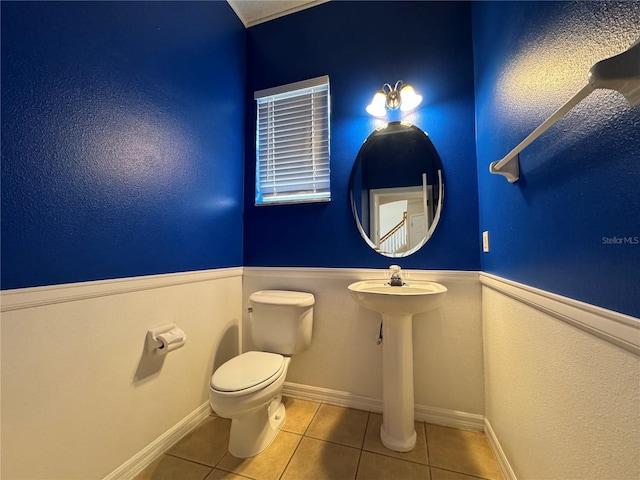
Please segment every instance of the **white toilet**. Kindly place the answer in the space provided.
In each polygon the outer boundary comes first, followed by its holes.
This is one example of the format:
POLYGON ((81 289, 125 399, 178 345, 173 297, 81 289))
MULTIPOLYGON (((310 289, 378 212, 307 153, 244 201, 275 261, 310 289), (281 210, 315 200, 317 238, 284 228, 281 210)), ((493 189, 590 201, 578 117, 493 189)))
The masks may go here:
POLYGON ((209 398, 212 409, 218 416, 232 419, 229 446, 229 451, 234 457, 245 458, 259 454, 269 446, 285 422, 285 408, 281 401, 282 389, 292 355, 307 349, 311 344, 314 296, 309 293, 274 290, 264 290, 252 293, 249 298, 250 306, 249 327, 254 347, 261 350, 247 352, 231 359, 218 368, 211 377, 209 398))

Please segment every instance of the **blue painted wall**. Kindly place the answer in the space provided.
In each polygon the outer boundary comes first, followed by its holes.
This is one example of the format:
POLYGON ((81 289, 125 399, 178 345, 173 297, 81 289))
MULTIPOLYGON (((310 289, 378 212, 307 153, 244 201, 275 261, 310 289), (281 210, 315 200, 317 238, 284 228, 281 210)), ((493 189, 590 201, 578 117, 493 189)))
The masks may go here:
POLYGON ((382 122, 367 115, 363 108, 383 82, 410 81, 425 98, 418 110, 404 117, 394 111, 386 120, 406 119, 428 132, 446 168, 444 216, 433 238, 417 253, 398 262, 405 268, 472 270, 481 269, 530 285, 640 317, 640 221, 640 114, 614 92, 596 92, 522 154, 522 179, 514 185, 488 173, 488 164, 504 155, 584 84, 586 71, 596 61, 622 51, 640 35, 640 2, 474 2, 332 2, 245 30, 225 2, 2 2, 2 289, 241 265, 357 267, 385 267, 392 261, 371 251, 359 236, 349 209, 348 183, 351 166, 364 139, 382 122), (324 74, 330 75, 332 95, 332 199, 331 203, 254 208, 254 112, 253 91, 324 74), (479 231, 490 230, 491 253, 479 254, 479 231))
POLYGON ((489 162, 500 159, 586 83, 586 73, 595 62, 623 51, 640 36, 640 2, 478 2, 473 5, 473 20, 477 119, 477 148, 481 229, 490 231, 491 252, 482 255, 482 270, 596 305, 640 317, 640 108, 631 109, 619 93, 608 91, 595 92, 520 155, 522 179, 512 186, 502 177, 488 174, 489 162))
POLYGON ((244 264, 250 266, 358 267, 382 268, 397 262, 404 268, 427 269, 479 270, 477 181, 474 134, 474 94, 470 4, 462 2, 329 2, 319 6, 247 29, 247 79, 245 181, 244 264), (434 235, 422 249, 412 256, 394 261, 372 251, 360 237, 351 213, 348 186, 351 168, 362 143, 373 130, 384 122, 368 115, 365 110, 373 95, 385 83, 394 83, 400 79, 411 84, 425 98, 419 109, 404 117, 393 111, 385 121, 405 119, 428 133, 442 160, 445 172, 444 215, 434 235), (254 207, 255 179, 255 112, 254 91, 327 74, 331 79, 331 178, 332 199, 329 203, 254 207))
POLYGON ((2 2, 2 289, 242 265, 242 190, 244 130, 244 77, 245 29, 226 2, 2 2))

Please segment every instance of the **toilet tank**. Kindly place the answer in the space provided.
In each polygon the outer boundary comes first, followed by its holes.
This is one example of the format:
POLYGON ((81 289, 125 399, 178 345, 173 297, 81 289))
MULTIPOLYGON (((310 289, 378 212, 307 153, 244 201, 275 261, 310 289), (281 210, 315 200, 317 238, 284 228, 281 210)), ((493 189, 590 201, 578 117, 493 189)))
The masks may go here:
POLYGON ((249 300, 251 311, 249 318, 249 326, 254 347, 258 350, 286 355, 292 355, 307 349, 311 345, 314 297, 312 293, 276 290, 262 290, 251 294, 249 300))

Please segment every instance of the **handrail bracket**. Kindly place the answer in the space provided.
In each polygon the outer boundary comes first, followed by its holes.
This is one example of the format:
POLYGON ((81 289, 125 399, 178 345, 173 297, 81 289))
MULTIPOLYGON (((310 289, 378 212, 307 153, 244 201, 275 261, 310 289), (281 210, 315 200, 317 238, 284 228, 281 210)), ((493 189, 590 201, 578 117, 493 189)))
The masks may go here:
POLYGON ((495 161, 490 164, 490 173, 502 175, 507 179, 509 183, 515 183, 519 178, 520 173, 519 162, 519 154, 516 155, 507 159, 502 161, 495 161), (502 166, 497 164, 502 163, 502 166))

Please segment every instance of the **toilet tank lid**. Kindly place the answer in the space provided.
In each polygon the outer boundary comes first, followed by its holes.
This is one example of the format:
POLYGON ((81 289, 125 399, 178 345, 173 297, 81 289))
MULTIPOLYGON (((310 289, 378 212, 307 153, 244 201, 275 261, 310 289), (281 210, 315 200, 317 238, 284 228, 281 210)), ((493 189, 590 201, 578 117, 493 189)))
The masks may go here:
POLYGON ((305 292, 274 290, 262 290, 253 293, 250 295, 249 300, 251 304, 261 304, 272 305, 291 306, 304 307, 313 305, 315 300, 313 294, 305 292))

